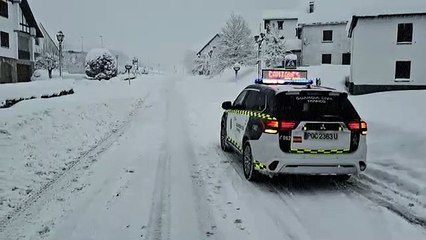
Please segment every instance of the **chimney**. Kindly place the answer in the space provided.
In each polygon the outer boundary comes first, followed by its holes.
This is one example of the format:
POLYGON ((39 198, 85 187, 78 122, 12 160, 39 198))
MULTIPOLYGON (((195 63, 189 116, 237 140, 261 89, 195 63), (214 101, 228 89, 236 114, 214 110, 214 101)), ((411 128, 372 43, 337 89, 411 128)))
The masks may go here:
POLYGON ((315 8, 315 4, 314 1, 310 1, 309 4, 309 13, 313 13, 315 8))

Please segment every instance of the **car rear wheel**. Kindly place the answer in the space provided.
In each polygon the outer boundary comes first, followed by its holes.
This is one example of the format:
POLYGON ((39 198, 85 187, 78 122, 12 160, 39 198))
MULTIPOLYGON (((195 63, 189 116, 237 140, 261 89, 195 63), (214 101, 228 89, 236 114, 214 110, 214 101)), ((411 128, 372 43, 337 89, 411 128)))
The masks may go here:
POLYGON ((221 128, 221 134, 220 139, 221 145, 221 149, 226 152, 232 152, 232 150, 227 141, 226 122, 222 121, 221 128))
POLYGON ((243 169, 245 177, 248 181, 255 181, 259 179, 259 173, 256 169, 255 171, 254 161, 253 159, 251 147, 249 143, 248 142, 244 144, 243 159, 243 169))

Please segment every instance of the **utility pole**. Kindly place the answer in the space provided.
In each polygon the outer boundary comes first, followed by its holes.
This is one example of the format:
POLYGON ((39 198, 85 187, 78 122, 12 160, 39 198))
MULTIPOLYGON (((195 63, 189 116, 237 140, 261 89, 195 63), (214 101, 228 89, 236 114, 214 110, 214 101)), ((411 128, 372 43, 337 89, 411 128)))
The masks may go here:
POLYGON ((84 52, 84 38, 85 37, 81 36, 81 51, 84 52))
POLYGON ((104 36, 100 35, 101 45, 102 49, 104 46, 103 37, 104 36))

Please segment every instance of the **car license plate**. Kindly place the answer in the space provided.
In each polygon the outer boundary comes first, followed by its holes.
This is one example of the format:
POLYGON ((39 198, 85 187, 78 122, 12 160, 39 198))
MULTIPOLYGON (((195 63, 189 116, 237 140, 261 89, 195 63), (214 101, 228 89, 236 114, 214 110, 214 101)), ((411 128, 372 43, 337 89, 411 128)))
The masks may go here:
POLYGON ((323 133, 309 132, 305 132, 304 137, 305 140, 330 140, 328 141, 338 140, 338 133, 323 133))

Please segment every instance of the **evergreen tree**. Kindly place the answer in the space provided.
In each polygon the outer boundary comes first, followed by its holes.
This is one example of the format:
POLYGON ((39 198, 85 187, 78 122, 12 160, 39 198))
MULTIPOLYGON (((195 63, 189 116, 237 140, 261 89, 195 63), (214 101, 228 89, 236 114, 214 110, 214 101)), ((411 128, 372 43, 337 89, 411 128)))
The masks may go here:
POLYGON ((266 34, 264 43, 262 47, 263 58, 265 62, 266 67, 271 68, 282 66, 286 53, 286 41, 285 39, 279 31, 278 28, 275 27, 270 29, 268 33, 266 34))

